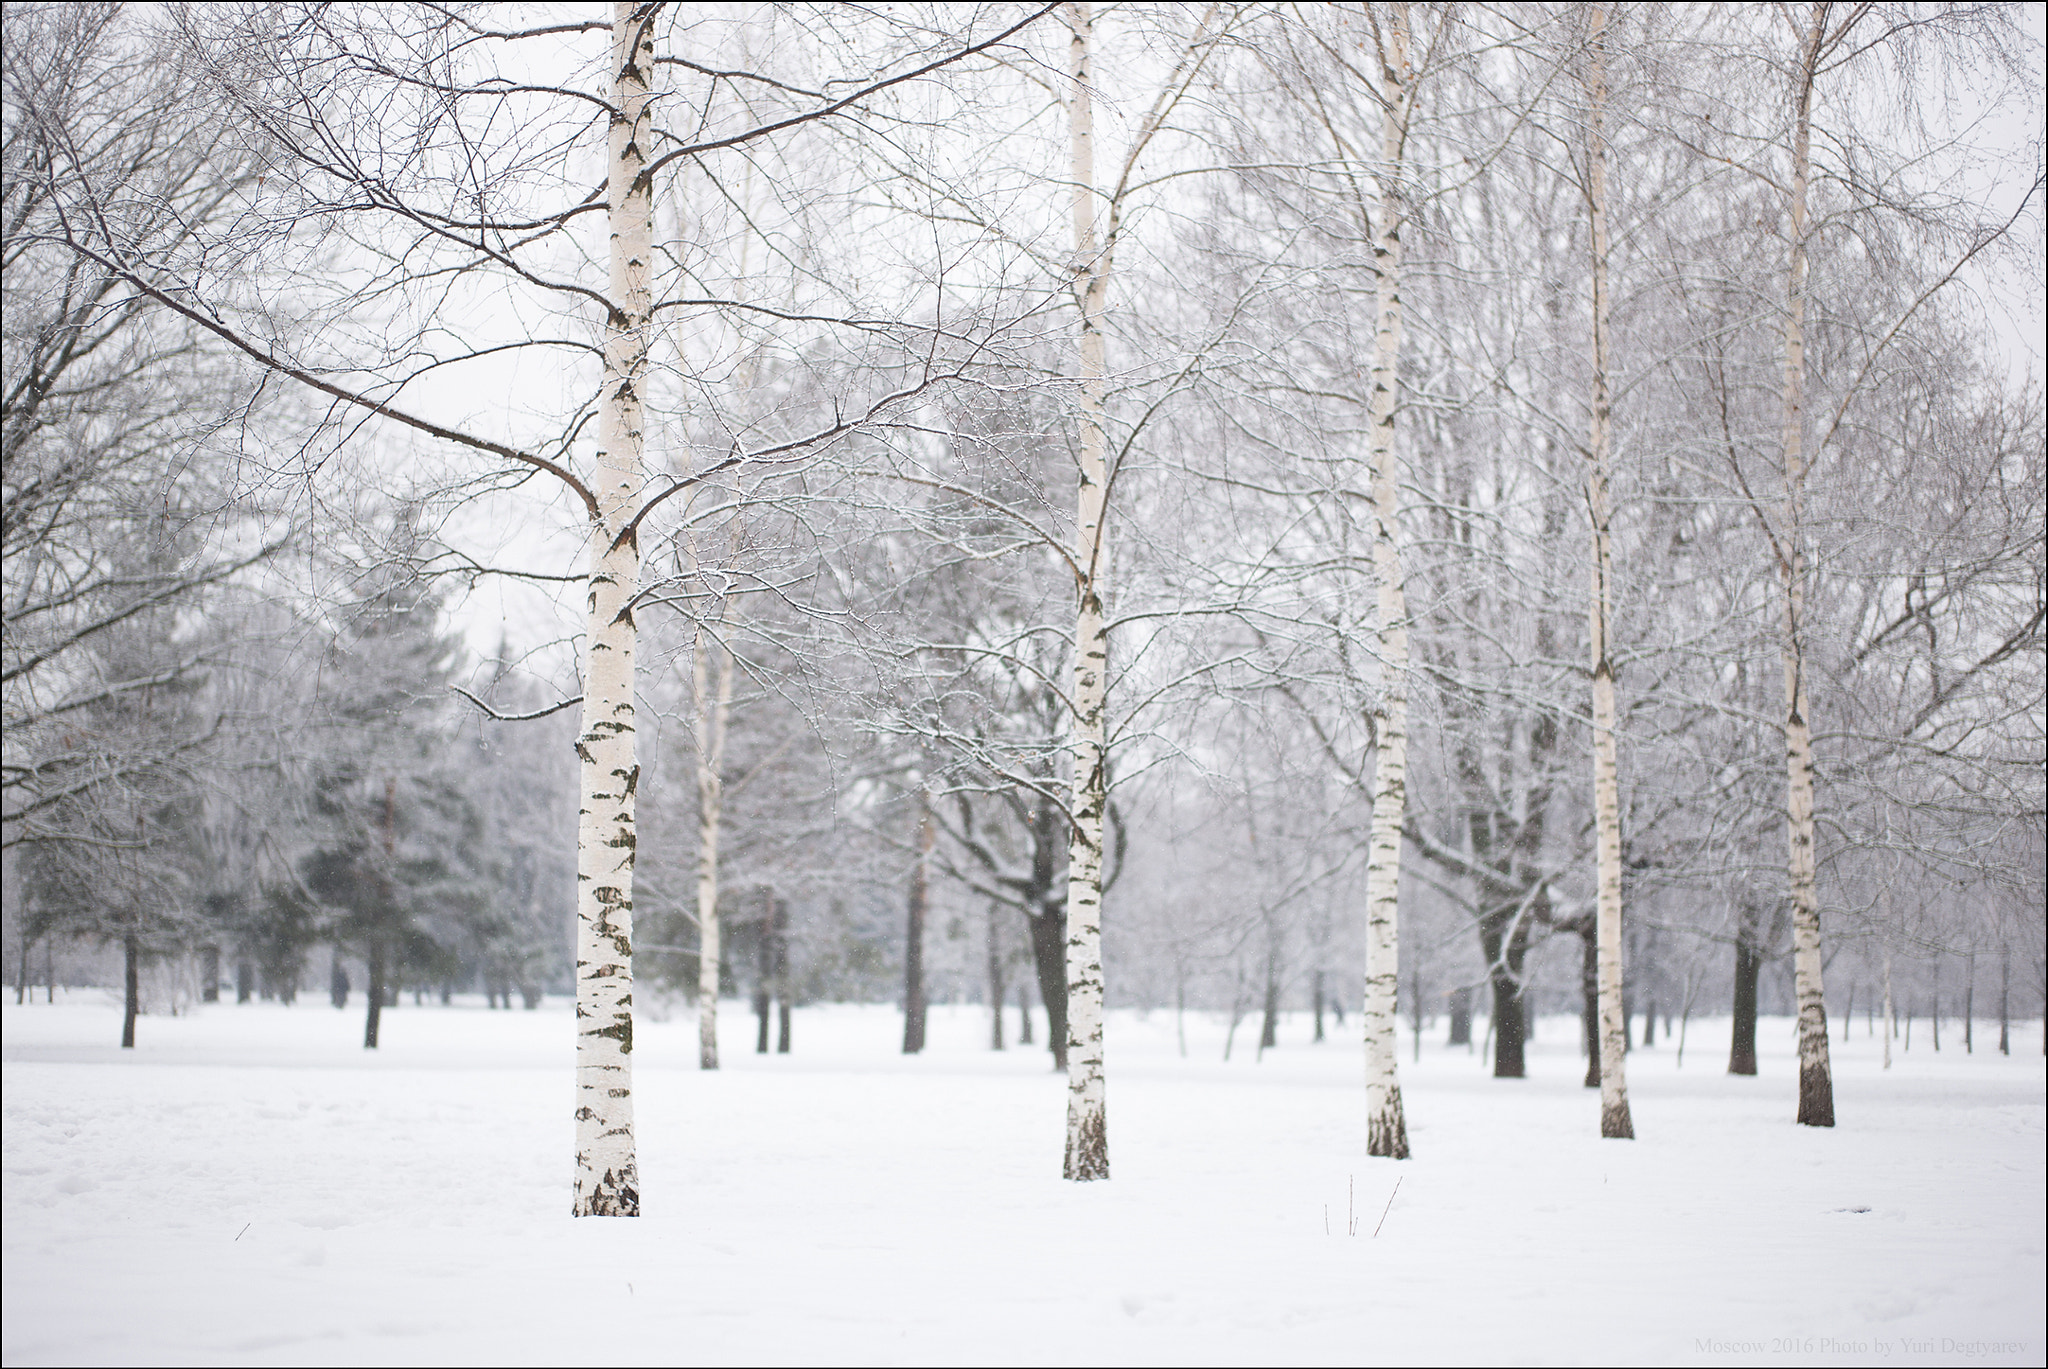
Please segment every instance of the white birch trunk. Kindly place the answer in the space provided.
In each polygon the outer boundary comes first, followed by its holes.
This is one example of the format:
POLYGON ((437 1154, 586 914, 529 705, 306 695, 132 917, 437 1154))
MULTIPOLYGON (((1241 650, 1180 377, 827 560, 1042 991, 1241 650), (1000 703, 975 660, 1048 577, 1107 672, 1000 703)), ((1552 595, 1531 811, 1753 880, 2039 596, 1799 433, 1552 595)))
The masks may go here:
POLYGON ((1593 540, 1589 610, 1597 848, 1596 966, 1602 1137, 1632 1139, 1634 1135, 1624 1073, 1625 1047, 1623 1008, 1621 849, 1616 744, 1616 706, 1610 635, 1613 595, 1610 526, 1611 394, 1609 384, 1609 242, 1606 189, 1604 9, 1596 6, 1589 11, 1589 45, 1586 83, 1589 107, 1588 190, 1592 240, 1593 368, 1587 499, 1593 540))
POLYGON ((1400 179, 1410 98, 1406 5, 1390 6, 1382 53, 1383 112, 1382 148, 1374 258, 1377 287, 1376 339, 1370 393, 1370 444, 1375 522, 1373 557, 1378 589, 1378 633, 1382 664, 1381 687, 1372 712, 1377 749, 1368 855, 1366 965, 1362 1016, 1367 1084, 1367 1150, 1370 1155, 1406 1159, 1410 1153, 1397 1071, 1396 1028, 1399 966, 1398 909, 1405 789, 1408 644, 1399 522, 1399 482, 1394 440, 1402 319, 1400 295, 1400 234, 1403 220, 1400 179))
POLYGON ((1794 131, 1789 234, 1791 247, 1784 340, 1783 440, 1786 494, 1778 558, 1784 600, 1781 645, 1784 671, 1787 784, 1788 871, 1792 906, 1800 1072, 1798 1123, 1815 1126, 1835 1125, 1823 989, 1815 858, 1813 770, 1804 648, 1806 567, 1804 559, 1803 492, 1806 470, 1803 450, 1804 316, 1807 276, 1807 199, 1810 170, 1810 121, 1813 90, 1828 6, 1817 2, 1812 8, 1794 91, 1794 131))
POLYGON ((1103 603, 1106 551, 1105 353, 1101 322, 1112 264, 1096 241, 1091 80, 1092 15, 1088 3, 1068 6, 1072 92, 1069 110, 1073 185, 1072 215, 1079 309, 1080 439, 1077 516, 1073 549, 1078 581, 1072 680, 1071 799, 1072 805, 1066 947, 1069 1098, 1063 1175, 1071 1181, 1109 1178, 1104 1060, 1104 987, 1100 947, 1100 908, 1107 779, 1105 761, 1106 636, 1103 603))
POLYGON ((577 743, 581 780, 578 844, 577 961, 577 1152, 574 1214, 638 1216, 639 1201, 632 1107, 631 917, 636 836, 634 806, 638 775, 634 706, 635 626, 631 607, 638 588, 639 553, 633 526, 644 492, 642 398, 650 314, 651 194, 645 171, 650 131, 647 100, 654 59, 650 16, 624 0, 614 8, 608 182, 610 261, 600 441, 594 490, 599 506, 589 532, 589 598, 581 731, 577 743))
POLYGON ((699 1001, 700 1069, 714 1070, 719 1067, 717 1025, 721 955, 721 926, 718 912, 720 839, 722 815, 722 757, 727 728, 734 671, 730 653, 709 630, 699 626, 693 646, 693 683, 697 714, 697 783, 699 839, 696 903, 700 937, 699 1001))

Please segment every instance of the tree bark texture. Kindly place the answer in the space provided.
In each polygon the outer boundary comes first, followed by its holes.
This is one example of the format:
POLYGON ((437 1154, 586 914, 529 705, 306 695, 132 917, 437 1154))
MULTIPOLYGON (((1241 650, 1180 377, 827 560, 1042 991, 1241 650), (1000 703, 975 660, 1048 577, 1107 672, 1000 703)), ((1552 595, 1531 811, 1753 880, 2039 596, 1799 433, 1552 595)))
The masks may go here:
POLYGON ((1757 1072, 1756 1040, 1759 977, 1762 961, 1760 914, 1746 902, 1740 913, 1736 936, 1733 980, 1731 1046, 1728 1073, 1753 1077, 1757 1072))
POLYGON ((1277 1046, 1277 1026, 1280 1007, 1280 991, 1277 955, 1269 951, 1266 968, 1259 1047, 1259 1053, 1277 1046))
MULTIPOLYGON (((1062 913, 1029 916, 1028 925, 1033 945, 1033 968, 1047 1016, 1047 1045, 1054 1059, 1055 1071, 1068 1072, 1068 1040, 1066 1012, 1066 919, 1062 913)), ((1025 1029, 1021 1038, 1023 1044, 1031 1044, 1029 1010, 1027 1002, 1025 1029)))
POLYGON ((1597 927, 1590 927, 1581 932, 1581 965, 1580 970, 1582 1047, 1588 1060, 1582 1086, 1599 1089, 1601 1081, 1601 1053, 1599 1047, 1598 978, 1598 948, 1597 927))
POLYGON ((1402 325, 1400 238, 1404 214, 1400 181, 1411 96, 1406 5, 1392 5, 1382 35, 1382 138, 1373 256, 1376 281, 1376 333, 1370 397, 1370 450, 1374 521, 1373 561, 1378 588, 1378 630, 1382 675, 1373 713, 1376 748, 1366 890, 1366 968, 1362 1011, 1367 1095, 1367 1154, 1404 1160, 1410 1154, 1397 1071, 1396 1030, 1399 967, 1398 912, 1406 779, 1408 637, 1399 520, 1399 482, 1394 438, 1402 325))
POLYGON ((756 963, 755 967, 756 981, 753 1005, 757 1021, 755 1054, 766 1054, 770 1052, 771 1022, 774 1001, 773 990, 773 935, 772 926, 774 902, 772 890, 764 893, 761 916, 757 926, 756 963))
POLYGON ((1597 865, 1597 1053, 1603 1138, 1634 1138, 1624 1072, 1625 1006, 1623 1000, 1621 851, 1614 673, 1610 639, 1613 605, 1610 474, 1611 396, 1609 381, 1609 245, 1604 121, 1607 99, 1605 64, 1606 10, 1597 6, 1590 9, 1586 81, 1589 107, 1588 190, 1592 245, 1592 385, 1587 498, 1593 543, 1589 611, 1592 692, 1597 865))
MULTIPOLYGON (((2000 968, 1999 1039, 1998 1050, 2003 1055, 2010 1056, 2010 1003, 2009 998, 2010 976, 2010 958, 2009 945, 2002 943, 2000 968)), ((1889 961, 1887 957, 1887 1013, 1889 1016, 1889 961)), ((1887 1066, 1889 1063, 1889 1049, 1887 1043, 1887 1066)))
POLYGON ((991 1049, 998 1051, 1005 1050, 1004 1015, 1006 1011, 1006 986, 1001 946, 999 905, 991 903, 987 913, 986 926, 986 967, 991 1018, 991 1049))
POLYGON ((1793 145, 1789 231, 1790 249, 1784 341, 1783 437, 1785 497, 1778 560, 1783 593, 1782 652, 1784 665, 1788 867, 1792 911, 1800 1077, 1797 1122, 1813 1126, 1835 1125, 1823 984, 1816 872, 1813 765, 1805 653, 1806 571, 1804 552, 1804 321, 1807 286, 1811 105, 1829 5, 1814 3, 1795 81, 1793 145))
POLYGON ((1527 1038, 1527 1018, 1522 992, 1522 970, 1527 948, 1529 920, 1521 917, 1510 927, 1506 919, 1489 919, 1481 925, 1482 946, 1488 956, 1492 1007, 1490 1021, 1494 1057, 1493 1076, 1497 1078, 1523 1078, 1526 1074, 1525 1046, 1527 1038))
POLYGON ((572 1210, 578 1216, 637 1216, 640 1208, 631 1087, 633 1033, 631 941, 637 781, 634 673, 635 629, 632 604, 639 585, 639 552, 634 524, 643 499, 643 394, 651 305, 652 219, 649 98, 654 62, 653 7, 621 0, 614 6, 607 175, 609 272, 600 440, 594 489, 597 505, 588 533, 589 591, 584 664, 585 697, 577 746, 581 784, 578 839, 576 1179, 572 1210))
POLYGON ((1883 1017, 1886 1027, 1883 1037, 1883 1068, 1888 1070, 1892 1064, 1891 1042, 1897 1034, 1897 1024, 1891 972, 1891 955, 1887 948, 1884 958, 1883 971, 1884 976, 1883 1017))
POLYGON ((699 933, 699 968, 698 1001, 701 1070, 718 1069, 718 1011, 722 949, 718 902, 720 887, 719 861, 722 814, 722 761, 734 674, 732 656, 710 630, 700 625, 693 646, 692 666, 697 729, 697 785, 699 833, 696 904, 699 933))
POLYGON ((921 785, 915 861, 912 866, 906 920, 903 1054, 916 1054, 922 1052, 926 1042, 927 1003, 923 969, 924 940, 929 908, 931 854, 935 843, 935 825, 930 806, 930 792, 921 785))
POLYGON ((1106 576, 1107 446, 1104 411, 1106 372, 1103 314, 1113 262, 1097 239, 1091 81, 1092 13, 1089 3, 1069 4, 1071 97, 1069 109, 1074 253, 1079 314, 1080 410, 1078 492, 1073 556, 1078 583, 1072 671, 1071 814, 1068 897, 1066 907, 1066 1030, 1069 1088, 1063 1176, 1070 1181, 1086 1181, 1109 1178, 1100 915, 1106 795, 1106 635, 1104 593, 1106 576))
POLYGON ((387 993, 387 969, 384 939, 381 934, 373 934, 367 954, 367 967, 366 1010, 364 1036, 364 1049, 378 1049, 382 1013, 387 993))
POLYGON ((770 928, 773 945, 773 979, 777 1016, 777 1035, 776 1054, 789 1054, 792 1046, 792 1011, 789 956, 789 910, 787 900, 778 897, 773 900, 770 928))
POLYGON ((124 1014, 121 1045, 122 1049, 131 1049, 135 1046, 136 1023, 140 1013, 139 972, 140 949, 137 936, 131 933, 123 938, 124 966, 124 1014))

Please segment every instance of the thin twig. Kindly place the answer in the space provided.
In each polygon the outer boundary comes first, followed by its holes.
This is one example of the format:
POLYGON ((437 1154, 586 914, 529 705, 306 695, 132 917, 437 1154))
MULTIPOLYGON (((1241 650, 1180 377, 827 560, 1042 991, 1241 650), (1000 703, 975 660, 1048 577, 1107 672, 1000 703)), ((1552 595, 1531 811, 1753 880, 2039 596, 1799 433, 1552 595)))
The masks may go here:
POLYGON ((1397 1181, 1373 1233, 1371 1237, 1376 1238, 1391 1208, 1391 1204, 1397 1194, 1402 1180, 1406 1176, 1399 1176, 1397 1181))

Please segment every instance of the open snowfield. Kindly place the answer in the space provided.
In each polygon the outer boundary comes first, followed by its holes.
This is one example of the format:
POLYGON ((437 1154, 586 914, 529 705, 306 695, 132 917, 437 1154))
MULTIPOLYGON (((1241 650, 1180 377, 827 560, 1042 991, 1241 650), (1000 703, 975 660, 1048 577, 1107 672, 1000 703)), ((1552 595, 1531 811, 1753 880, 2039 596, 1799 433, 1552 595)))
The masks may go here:
POLYGON ((727 1069, 698 1072, 693 1018, 643 1023, 636 1036, 642 1220, 570 1220, 570 1012, 401 1007, 385 1016, 383 1050, 361 1051, 359 1008, 214 1005, 186 1018, 143 1018, 138 1050, 121 1053, 113 999, 82 991, 56 1006, 4 1007, 4 1352, 7 1365, 79 1363, 1747 1363, 2043 1363, 2048 1110, 2038 1021, 2018 1026, 2014 1057, 1962 1053, 1959 1023, 1883 1072, 1861 1021, 1836 1055, 1838 1129, 1796 1128, 1791 1024, 1766 1021, 1760 1078, 1725 1076, 1727 1022, 1693 1024, 1682 1072, 1667 1042, 1629 1057, 1637 1142, 1602 1142, 1568 1018, 1541 1022, 1527 1081, 1492 1081, 1477 1055, 1427 1039, 1419 1067, 1405 1038, 1401 1065, 1415 1159, 1365 1160, 1356 1019, 1319 1047, 1298 1016, 1257 1064, 1251 1020, 1224 1065, 1221 1020, 1189 1016, 1189 1059, 1178 1056, 1172 1013, 1112 1014, 1109 1043, 1112 1182, 1080 1187, 1058 1179, 1064 1090, 1042 1050, 987 1051, 984 1011, 937 1007, 925 1056, 896 1055, 900 1018, 885 1006, 799 1009, 793 1056, 755 1056, 744 1006, 726 1006, 727 1069))

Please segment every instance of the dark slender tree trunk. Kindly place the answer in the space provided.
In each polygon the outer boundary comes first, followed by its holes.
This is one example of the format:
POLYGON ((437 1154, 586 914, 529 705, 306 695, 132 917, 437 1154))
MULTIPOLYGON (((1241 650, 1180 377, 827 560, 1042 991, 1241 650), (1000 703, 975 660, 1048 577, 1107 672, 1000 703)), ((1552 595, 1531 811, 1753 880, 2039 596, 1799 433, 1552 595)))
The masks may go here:
POLYGON ((1653 998, 1647 1004, 1644 1014, 1642 1042, 1646 1049, 1655 1045, 1657 1006, 1653 998))
POLYGON ((1938 1053, 1940 1049, 1939 1027, 1940 1023, 1940 1000, 1938 992, 1933 997, 1930 1017, 1932 1038, 1932 1049, 1938 1053))
POLYGON ((1258 1053, 1262 1055, 1264 1050, 1274 1048, 1277 1043, 1277 1024, 1280 994, 1275 957, 1269 955, 1267 963, 1263 997, 1261 1030, 1258 1053))
POLYGON ((1493 1044, 1494 1076, 1498 1078, 1523 1078, 1526 1074, 1525 1046, 1530 1034, 1522 980, 1531 920, 1507 910, 1486 915, 1479 923, 1479 933, 1486 960, 1492 1000, 1489 1030, 1493 1044))
POLYGON ((30 966, 33 943, 24 933, 20 940, 20 957, 17 976, 17 1006, 25 1005, 30 975, 30 966))
POLYGON ((208 945, 201 950, 202 1002, 219 1002, 219 987, 221 960, 220 947, 208 945))
POLYGON ((2009 946, 2001 945, 2001 989, 1999 1005, 1999 1040, 1998 1049, 2002 1055, 2010 1055, 2009 1013, 2009 946))
POLYGON ((1598 1002, 1598 969, 1597 936, 1594 928, 1590 925, 1580 933, 1582 940, 1581 988, 1582 992, 1582 1035, 1587 1057, 1584 1087, 1598 1089, 1601 1082, 1599 1049, 1598 1002))
POLYGON ((1414 1061, 1419 1064, 1425 1017, 1424 1013, 1422 986, 1419 973, 1419 966, 1412 966, 1409 985, 1411 1023, 1414 1061))
POLYGON ((771 1019, 773 1006, 774 952, 774 897, 771 890, 764 894, 764 903, 757 931, 756 960, 756 982, 753 1005, 757 1021, 756 1054, 766 1054, 770 1051, 771 1019))
POLYGON ((1317 969, 1312 977, 1313 1017, 1313 1040, 1320 1043, 1325 1039, 1323 971, 1317 969))
POLYGON ((243 1004, 249 1002, 256 992, 256 975, 253 965, 245 960, 237 962, 236 973, 236 986, 237 1004, 243 1004))
POLYGON ((1758 945, 1758 931, 1754 914, 1745 906, 1736 939, 1733 991, 1733 1020, 1728 1073, 1753 1077, 1757 1072, 1756 1037, 1758 1006, 1758 984, 1762 961, 1758 945))
POLYGON ((1454 1045, 1463 1044, 1469 1047, 1472 1042, 1472 1009, 1473 993, 1470 986, 1461 986, 1452 990, 1449 999, 1449 1036, 1447 1044, 1454 1045))
POLYGON ((367 968, 368 981, 366 995, 368 1002, 365 1025, 364 1044, 365 1049, 376 1049, 379 1044, 380 1023, 385 997, 385 950, 381 937, 373 936, 370 943, 367 968))
POLYGON ((1020 1046, 1029 1046, 1034 1044, 1034 1026, 1029 999, 1028 987, 1020 984, 1019 991, 1019 1007, 1020 1021, 1018 1039, 1020 1046))
POLYGON ((1525 1046, 1527 1031, 1526 1016, 1521 986, 1514 976, 1503 971, 1492 975, 1494 1058, 1494 1078, 1524 1078, 1526 1073, 1525 1046))
POLYGON ((137 937, 131 932, 124 937, 124 1017, 121 1045, 123 1049, 132 1049, 135 1044, 136 1022, 140 1012, 139 971, 140 950, 137 937))
POLYGON ((330 971, 330 1000, 335 1009, 345 1009, 351 986, 349 979, 342 962, 341 954, 338 948, 332 952, 330 971))
POLYGON ((789 936, 789 915, 787 901, 779 898, 774 901, 771 925, 774 943, 774 982, 777 1010, 777 1054, 788 1054, 792 1050, 789 936))
POLYGON ((1052 1053, 1056 1070, 1064 1073, 1067 1068, 1065 927, 1064 914, 1029 917, 1036 976, 1048 1019, 1047 1043, 1052 1053))
POLYGON ((925 1046, 927 1006, 923 978, 923 945, 929 898, 929 856, 936 836, 927 797, 920 792, 922 808, 918 836, 918 857, 912 868, 907 910, 904 1005, 905 1021, 902 1051, 906 1054, 920 1053, 925 1046))
POLYGON ((1005 1050, 1004 1017, 1006 1009, 1006 987, 1002 954, 1000 929, 1001 908, 992 901, 988 908, 985 937, 986 947, 986 968, 988 980, 988 998, 991 1008, 991 1049, 998 1051, 1005 1050))

